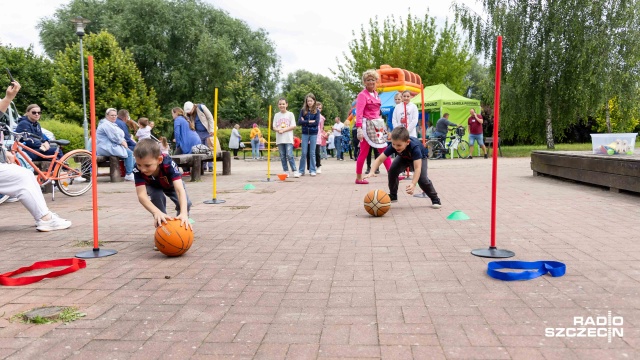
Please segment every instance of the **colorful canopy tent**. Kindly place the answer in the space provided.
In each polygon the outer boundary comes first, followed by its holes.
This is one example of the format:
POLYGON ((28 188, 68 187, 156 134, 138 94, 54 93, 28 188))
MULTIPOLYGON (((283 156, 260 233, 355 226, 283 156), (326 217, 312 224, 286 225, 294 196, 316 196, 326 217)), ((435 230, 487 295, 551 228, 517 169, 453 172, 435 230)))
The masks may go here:
MULTIPOLYGON (((469 111, 473 108, 477 113, 481 113, 480 100, 469 99, 454 92, 441 83, 437 85, 429 86, 424 88, 424 104, 425 112, 430 113, 428 118, 440 117, 445 113, 449 113, 449 121, 466 126, 467 120, 470 116, 469 111)), ((417 105, 420 110, 421 106, 421 93, 412 98, 411 102, 417 105)))

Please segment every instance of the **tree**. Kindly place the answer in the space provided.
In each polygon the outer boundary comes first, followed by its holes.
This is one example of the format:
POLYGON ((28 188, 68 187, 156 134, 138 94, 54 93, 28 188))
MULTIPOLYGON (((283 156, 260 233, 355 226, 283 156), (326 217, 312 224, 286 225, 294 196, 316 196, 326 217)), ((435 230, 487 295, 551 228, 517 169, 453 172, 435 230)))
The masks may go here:
POLYGON ((78 40, 68 19, 80 15, 92 21, 87 28, 87 34, 105 30, 113 34, 121 47, 130 51, 147 84, 157 91, 160 104, 165 111, 186 101, 212 103, 215 86, 221 88, 240 76, 247 76, 252 80, 248 84, 265 102, 273 97, 280 69, 280 63, 273 44, 264 30, 251 30, 244 21, 232 18, 225 12, 199 0, 73 0, 57 10, 53 17, 44 19, 39 24, 41 41, 47 53, 51 56, 78 40))
MULTIPOLYGON (((566 129, 592 115, 618 94, 625 104, 619 108, 624 112, 632 109, 630 105, 638 100, 638 87, 640 39, 638 17, 640 3, 623 0, 579 0, 571 2, 547 0, 531 1, 481 0, 487 16, 486 21, 479 15, 460 4, 454 4, 457 19, 475 47, 476 54, 484 53, 486 57, 495 58, 495 40, 498 33, 504 36, 502 99, 503 124, 501 137, 519 142, 536 143, 546 142, 548 148, 554 148, 555 140, 563 138, 566 129)), ((495 74, 495 62, 491 70, 495 74)))
MULTIPOLYGON (((23 48, 7 46, 0 46, 0 67, 4 72, 4 68, 10 69, 13 78, 19 82, 22 87, 20 92, 14 101, 19 112, 24 111, 29 104, 39 104, 42 110, 46 113, 48 109, 43 103, 45 91, 51 87, 52 83, 53 69, 51 61, 44 57, 34 53, 32 47, 27 48, 23 48)), ((9 84, 9 76, 5 74, 3 78, 3 84, 9 84)), ((78 67, 78 74, 80 68, 78 67)))
POLYGON ((299 70, 289 74, 283 83, 282 91, 289 104, 289 110, 293 112, 297 116, 304 102, 304 98, 308 92, 315 94, 317 101, 323 102, 323 113, 326 118, 332 120, 338 116, 343 120, 348 116, 351 105, 351 99, 340 82, 319 74, 315 74, 304 70, 299 70))
MULTIPOLYGON (((88 55, 94 55, 94 66, 96 109, 98 118, 102 118, 104 112, 107 108, 128 109, 132 118, 143 116, 153 119, 159 117, 160 111, 158 107, 155 93, 153 89, 148 89, 143 80, 140 72, 137 68, 129 51, 122 51, 112 34, 101 32, 97 34, 91 34, 85 37, 84 46, 85 64, 88 64, 88 55)), ((53 114, 56 120, 75 122, 81 124, 83 120, 82 93, 82 82, 80 72, 79 43, 75 43, 57 54, 53 65, 54 69, 53 86, 47 91, 45 103, 53 114)))
POLYGON ((401 17, 398 23, 393 16, 385 19, 381 25, 377 18, 369 20, 369 28, 361 27, 359 38, 352 40, 349 45, 349 54, 343 54, 344 65, 339 63, 334 72, 353 97, 362 90, 361 75, 367 69, 377 68, 384 63, 392 66, 409 70, 420 75, 425 86, 443 83, 456 92, 462 94, 468 87, 465 77, 471 65, 468 52, 457 34, 455 26, 446 23, 443 29, 439 33, 435 24, 435 19, 426 14, 422 20, 409 14, 405 20, 401 17))
POLYGON ((251 85, 253 79, 251 74, 236 73, 236 77, 227 83, 223 90, 222 94, 225 100, 220 103, 220 116, 225 119, 235 122, 240 122, 243 120, 261 118, 266 118, 265 110, 262 99, 251 85))

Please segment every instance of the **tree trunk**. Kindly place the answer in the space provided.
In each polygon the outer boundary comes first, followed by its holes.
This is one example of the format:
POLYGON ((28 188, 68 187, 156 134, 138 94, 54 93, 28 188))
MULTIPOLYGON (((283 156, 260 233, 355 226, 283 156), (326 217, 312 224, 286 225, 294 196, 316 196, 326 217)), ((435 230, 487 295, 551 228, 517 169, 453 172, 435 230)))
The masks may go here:
POLYGON ((605 111, 605 115, 607 131, 609 133, 613 132, 612 131, 610 118, 610 114, 609 101, 606 102, 605 111))
POLYGON ((551 111, 551 107, 549 103, 547 101, 546 107, 547 111, 546 124, 546 134, 547 148, 550 149, 554 149, 555 147, 554 141, 552 124, 551 111))

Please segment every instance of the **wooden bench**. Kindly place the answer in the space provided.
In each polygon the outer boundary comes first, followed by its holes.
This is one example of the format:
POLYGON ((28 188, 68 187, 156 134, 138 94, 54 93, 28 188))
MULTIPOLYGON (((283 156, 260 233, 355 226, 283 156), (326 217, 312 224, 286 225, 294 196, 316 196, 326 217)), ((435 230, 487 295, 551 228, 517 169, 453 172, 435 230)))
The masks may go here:
MULTIPOLYGON (((486 137, 484 138, 485 146, 488 148, 487 153, 488 154, 490 148, 492 151, 493 141, 493 137, 486 137)), ((499 156, 503 156, 501 151, 500 142, 500 138, 498 137, 497 145, 499 152, 499 156)))
MULTIPOLYGON (((208 156, 204 154, 184 154, 182 155, 173 155, 171 157, 177 165, 190 170, 190 181, 194 182, 196 181, 200 181, 201 177, 204 173, 204 167, 202 166, 204 162, 208 162, 213 160, 213 156, 208 156)), ((223 168, 222 175, 231 175, 231 153, 227 151, 221 151, 223 152, 216 157, 216 162, 222 162, 223 168)))
MULTIPOLYGON (((177 165, 190 168, 197 169, 196 174, 191 170, 191 181, 199 181, 204 171, 202 165, 203 162, 212 161, 213 157, 202 154, 186 154, 184 155, 172 155, 171 158, 175 161, 177 165), (201 161, 193 161, 196 156, 201 161)), ((109 176, 111 182, 120 182, 124 181, 124 159, 113 156, 97 156, 98 167, 109 167, 109 174, 103 174, 109 176)), ((223 175, 231 175, 231 156, 229 152, 223 151, 221 155, 217 157, 217 161, 223 162, 223 175)), ((102 174, 97 175, 102 176, 102 174)))

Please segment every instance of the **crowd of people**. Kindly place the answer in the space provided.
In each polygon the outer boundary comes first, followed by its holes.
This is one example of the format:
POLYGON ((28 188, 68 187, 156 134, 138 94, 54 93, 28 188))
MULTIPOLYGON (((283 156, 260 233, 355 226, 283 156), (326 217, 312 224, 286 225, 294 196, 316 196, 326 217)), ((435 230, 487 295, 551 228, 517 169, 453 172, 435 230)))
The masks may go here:
MULTIPOLYGON (((283 170, 288 176, 299 178, 308 173, 313 177, 322 172, 322 161, 334 156, 337 161, 344 161, 346 154, 356 162, 355 185, 368 184, 367 178, 380 174, 379 167, 383 165, 387 170, 389 193, 392 201, 397 201, 399 184, 405 171, 415 174, 405 190, 409 194, 413 194, 417 185, 432 202, 432 207, 439 208, 441 203, 433 184, 427 175, 428 152, 418 137, 418 108, 410 102, 412 94, 407 91, 397 94, 394 98, 396 105, 391 115, 393 131, 388 132, 380 113, 381 103, 376 88, 378 73, 374 70, 367 70, 362 75, 363 90, 358 94, 353 127, 348 119, 343 123, 340 117, 335 117, 330 129, 326 131, 322 105, 311 92, 305 96, 303 105, 297 118, 288 108, 287 99, 281 98, 277 102, 278 109, 270 125, 274 130, 283 170), (300 148, 301 156, 297 165, 294 156, 294 148, 300 148), (300 125, 301 138, 294 136, 294 131, 300 125), (368 168, 363 175, 365 160, 368 168)), ((135 182, 140 203, 152 214, 156 226, 170 218, 166 213, 166 197, 175 203, 178 217, 184 226, 189 226, 188 214, 191 204, 181 179, 182 173, 171 159, 169 141, 164 137, 155 138, 152 134, 154 122, 142 116, 136 122, 131 119, 128 110, 109 108, 99 123, 96 133, 96 155, 120 157, 124 160, 125 180, 135 182)), ((5 160, 0 166, 0 193, 13 196, 24 204, 35 218, 38 231, 48 231, 68 228, 72 224, 48 210, 32 172, 5 160)), ((187 101, 182 108, 172 108, 174 155, 187 154, 204 149, 220 148, 218 140, 214 138, 214 123, 212 114, 204 104, 197 104, 187 101)), ((25 145, 44 155, 53 155, 55 151, 39 123, 42 112, 37 103, 28 106, 23 117, 19 121, 16 131, 33 133, 36 137, 24 140, 25 145)), ((472 109, 468 120, 471 144, 478 143, 486 159, 487 155, 482 136, 483 118, 472 109)), ((260 151, 266 142, 258 125, 254 123, 249 136, 253 159, 261 159, 260 151)), ((448 114, 444 114, 434 126, 428 125, 427 134, 433 137, 445 137, 450 126, 460 126, 448 120, 448 114)), ((229 146, 237 160, 239 149, 245 147, 237 123, 230 133, 229 146)), ((7 90, 5 98, 0 101, 0 112, 4 111, 21 87, 15 81, 7 90)), ((39 160, 38 156, 29 153, 33 160, 39 160)), ((207 164, 204 169, 211 169, 211 164, 207 164)))

